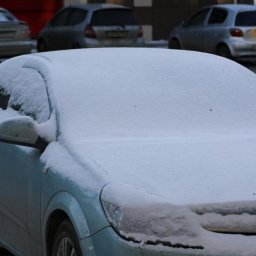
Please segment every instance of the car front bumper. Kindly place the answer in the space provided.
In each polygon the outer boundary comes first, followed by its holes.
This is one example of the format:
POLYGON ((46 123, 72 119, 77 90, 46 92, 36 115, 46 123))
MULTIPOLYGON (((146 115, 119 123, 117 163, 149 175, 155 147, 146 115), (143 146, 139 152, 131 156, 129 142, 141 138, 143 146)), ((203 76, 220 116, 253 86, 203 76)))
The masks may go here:
MULTIPOLYGON (((80 244, 83 254, 87 256, 107 256, 105 255, 114 256, 238 256, 243 255, 250 256, 255 255, 255 245, 256 241, 256 237, 253 237, 253 240, 245 236, 238 236, 233 240, 232 235, 214 234, 208 238, 208 246, 200 249, 184 248, 176 248, 168 246, 158 245, 148 245, 138 244, 122 239, 111 227, 107 227, 92 236, 80 241, 80 244), (250 239, 249 244, 247 240, 250 239), (239 240, 238 244, 235 243, 239 240)), ((201 236, 202 242, 205 238, 201 236)))
POLYGON ((114 256, 191 256, 193 255, 206 256, 203 251, 201 254, 199 249, 197 253, 195 253, 196 249, 182 249, 172 248, 174 249, 169 248, 167 249, 162 246, 147 245, 145 246, 124 240, 118 235, 115 232, 111 227, 109 227, 102 230, 91 237, 85 239, 80 241, 80 245, 82 249, 83 255, 90 256, 107 256, 105 255, 114 256))

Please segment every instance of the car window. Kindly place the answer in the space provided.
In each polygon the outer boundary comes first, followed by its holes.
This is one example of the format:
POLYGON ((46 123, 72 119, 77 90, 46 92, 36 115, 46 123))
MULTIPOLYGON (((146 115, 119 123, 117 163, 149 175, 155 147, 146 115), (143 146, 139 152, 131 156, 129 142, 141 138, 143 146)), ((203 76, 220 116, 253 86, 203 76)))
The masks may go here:
POLYGON ((16 19, 8 13, 6 12, 0 11, 0 22, 6 22, 13 21, 16 19))
POLYGON ((237 14, 235 22, 235 26, 256 26, 256 11, 247 11, 245 12, 241 12, 237 14))
POLYGON ((94 12, 92 17, 91 24, 95 26, 100 26, 123 25, 136 25, 138 24, 132 10, 128 9, 122 9, 114 8, 116 9, 111 9, 99 10, 94 12))
POLYGON ((196 26, 203 25, 204 22, 206 18, 209 11, 209 9, 205 9, 203 10, 202 10, 197 13, 191 17, 188 21, 188 25, 191 26, 196 26))
POLYGON ((67 26, 76 25, 82 23, 85 19, 87 15, 87 11, 85 10, 72 8, 68 10, 68 14, 66 24, 67 26))
POLYGON ((8 88, 8 92, 2 87, 1 102, 2 108, 6 108, 6 104, 13 109, 23 115, 31 116, 32 118, 36 120, 40 123, 44 122, 48 120, 50 116, 50 110, 48 98, 45 83, 41 75, 36 71, 32 69, 28 68, 22 68, 15 77, 12 81, 8 88))
POLYGON ((50 23, 50 24, 52 27, 61 26, 65 26, 67 15, 67 11, 66 9, 62 11, 56 15, 50 23))
POLYGON ((226 20, 228 12, 226 10, 219 8, 215 8, 213 9, 208 21, 208 24, 220 24, 224 23, 225 19, 226 20))

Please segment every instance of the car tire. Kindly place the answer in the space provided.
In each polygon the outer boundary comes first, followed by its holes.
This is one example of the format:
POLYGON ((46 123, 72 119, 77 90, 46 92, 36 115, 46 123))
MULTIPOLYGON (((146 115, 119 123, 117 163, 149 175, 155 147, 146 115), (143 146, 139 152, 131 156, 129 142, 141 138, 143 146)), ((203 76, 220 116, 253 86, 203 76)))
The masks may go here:
POLYGON ((168 44, 169 49, 181 49, 181 46, 178 40, 176 39, 171 39, 169 42, 169 46, 168 44))
POLYGON ((79 43, 74 43, 73 45, 73 49, 80 49, 81 47, 79 43))
POLYGON ((69 220, 64 220, 60 225, 56 233, 53 244, 52 249, 51 256, 82 256, 82 253, 80 248, 79 241, 73 226, 69 220))
POLYGON ((223 44, 217 47, 217 51, 216 52, 218 56, 224 57, 230 59, 232 59, 232 57, 231 53, 229 49, 226 45, 223 44))
POLYGON ((47 47, 45 42, 43 41, 45 40, 40 39, 37 44, 37 51, 39 52, 43 52, 47 51, 47 47))

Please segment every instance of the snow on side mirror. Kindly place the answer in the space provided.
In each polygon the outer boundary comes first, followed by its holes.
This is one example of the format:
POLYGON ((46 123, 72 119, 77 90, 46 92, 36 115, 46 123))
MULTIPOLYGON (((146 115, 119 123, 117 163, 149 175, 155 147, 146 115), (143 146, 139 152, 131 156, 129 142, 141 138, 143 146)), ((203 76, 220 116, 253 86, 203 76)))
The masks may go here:
POLYGON ((0 123, 0 141, 5 143, 14 144, 18 145, 31 147, 43 150, 47 147, 47 142, 39 136, 34 120, 30 117, 26 116, 21 116, 23 117, 17 117, 8 119, 0 123))

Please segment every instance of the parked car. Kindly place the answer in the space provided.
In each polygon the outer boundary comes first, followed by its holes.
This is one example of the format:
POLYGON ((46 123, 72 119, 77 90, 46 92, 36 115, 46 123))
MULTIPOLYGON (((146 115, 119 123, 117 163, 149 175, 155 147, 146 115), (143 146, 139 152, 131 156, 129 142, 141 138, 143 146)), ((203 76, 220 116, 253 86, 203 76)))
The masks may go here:
POLYGON ((32 48, 32 44, 30 36, 30 30, 26 22, 18 20, 15 16, 5 9, 4 8, 0 8, 0 56, 3 57, 19 55, 23 54, 30 53, 32 48))
POLYGON ((134 15, 132 9, 120 5, 108 4, 87 4, 85 5, 70 5, 61 9, 39 34, 38 43, 38 51, 56 50, 77 48, 96 47, 144 46, 143 32, 134 15))
POLYGON ((227 4, 223 5, 215 5, 207 7, 201 9, 188 19, 183 22, 170 33, 169 40, 169 48, 192 50, 206 52, 215 54, 229 58, 241 59, 256 56, 256 7, 252 5, 235 4, 227 4))
POLYGON ((121 49, 86 49, 40 53, 13 58, 0 64, 0 228, 0 246, 6 247, 17 256, 57 256, 61 255, 78 256, 140 256, 144 255, 165 256, 181 255, 188 256, 255 256, 256 246, 256 205, 255 201, 256 159, 256 79, 255 74, 235 62, 212 55, 186 51, 173 51, 166 49, 131 48, 121 49))

